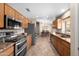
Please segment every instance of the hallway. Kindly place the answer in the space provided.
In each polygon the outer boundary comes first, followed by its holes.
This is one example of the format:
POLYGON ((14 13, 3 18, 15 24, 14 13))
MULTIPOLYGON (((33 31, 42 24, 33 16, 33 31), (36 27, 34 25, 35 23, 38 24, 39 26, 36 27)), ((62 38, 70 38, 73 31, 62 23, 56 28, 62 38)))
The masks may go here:
POLYGON ((50 41, 50 37, 38 37, 36 40, 35 45, 30 48, 29 51, 28 50, 26 55, 29 56, 57 56, 58 55, 54 48, 53 46, 52 48, 50 41))

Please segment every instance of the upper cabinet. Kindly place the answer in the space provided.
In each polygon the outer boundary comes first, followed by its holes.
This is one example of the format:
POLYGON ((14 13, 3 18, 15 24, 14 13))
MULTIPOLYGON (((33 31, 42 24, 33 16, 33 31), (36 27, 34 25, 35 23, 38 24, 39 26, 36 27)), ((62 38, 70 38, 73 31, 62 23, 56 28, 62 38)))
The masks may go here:
POLYGON ((58 19, 57 20, 57 29, 61 29, 62 27, 62 19, 60 18, 58 19))
POLYGON ((55 19, 52 24, 53 24, 53 28, 58 29, 60 29, 62 33, 70 34, 71 23, 70 10, 69 8, 66 12, 65 12, 60 16, 55 19))
POLYGON ((2 3, 0 3, 0 28, 3 28, 4 26, 4 4, 2 3))
POLYGON ((15 11, 15 19, 20 20, 19 12, 15 11))
POLYGON ((53 28, 60 29, 61 29, 62 25, 62 19, 59 18, 53 21, 53 28))
POLYGON ((9 16, 13 18, 15 17, 15 12, 13 8, 6 4, 5 5, 5 15, 9 16))
POLYGON ((23 21, 22 19, 22 27, 24 28, 28 28, 28 23, 29 23, 27 18, 24 17, 23 21))
POLYGON ((57 28, 57 20, 54 20, 52 24, 53 26, 53 28, 57 28))
POLYGON ((31 21, 27 18, 23 16, 20 12, 17 11, 19 10, 16 10, 7 4, 6 3, 4 4, 5 3, 0 3, 0 28, 4 28, 6 25, 4 22, 4 15, 6 15, 12 18, 12 21, 16 20, 21 22, 19 23, 21 24, 23 28, 28 28, 28 23, 31 23, 31 21), (5 24, 5 25, 4 26, 4 24, 5 24))

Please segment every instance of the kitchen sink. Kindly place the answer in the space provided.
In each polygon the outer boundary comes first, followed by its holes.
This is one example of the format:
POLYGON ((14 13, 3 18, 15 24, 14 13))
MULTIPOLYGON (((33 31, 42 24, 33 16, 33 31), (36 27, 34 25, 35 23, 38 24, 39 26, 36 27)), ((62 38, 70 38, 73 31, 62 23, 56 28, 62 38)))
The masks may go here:
POLYGON ((62 36, 60 37, 66 38, 70 38, 70 35, 63 34, 59 36, 62 36))

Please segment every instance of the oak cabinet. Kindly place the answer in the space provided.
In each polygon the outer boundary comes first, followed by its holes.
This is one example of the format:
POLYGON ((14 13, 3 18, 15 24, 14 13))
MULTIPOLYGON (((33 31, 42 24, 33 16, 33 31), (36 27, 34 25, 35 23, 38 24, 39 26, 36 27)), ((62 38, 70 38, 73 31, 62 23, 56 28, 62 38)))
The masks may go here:
POLYGON ((6 4, 5 5, 5 15, 9 16, 13 18, 15 17, 15 12, 13 8, 6 4))
POLYGON ((23 28, 28 28, 28 23, 32 23, 31 22, 28 18, 25 17, 16 10, 7 4, 5 3, 0 3, 0 28, 4 28, 4 15, 10 16, 13 20, 16 20, 21 22, 23 28))
POLYGON ((0 3, 0 28, 3 28, 4 26, 4 4, 2 3, 0 3))
POLYGON ((32 35, 28 35, 27 38, 27 51, 32 45, 32 35))
POLYGON ((17 11, 15 9, 15 19, 18 20, 22 20, 23 19, 23 15, 22 15, 17 11))
POLYGON ((14 46, 12 46, 8 48, 1 52, 0 51, 0 56, 14 56, 14 46))
POLYGON ((64 56, 70 56, 70 43, 69 43, 62 39, 56 36, 51 34, 50 37, 52 45, 54 46, 56 50, 59 54, 59 55, 64 56))
POLYGON ((63 55, 65 56, 69 56, 70 54, 70 44, 68 42, 62 41, 63 46, 62 44, 63 47, 63 52, 64 50, 63 55))
POLYGON ((57 29, 62 29, 62 19, 58 18, 60 19, 57 19, 57 29))
POLYGON ((52 26, 53 24, 53 28, 57 28, 57 20, 54 20, 52 26))
POLYGON ((24 21, 26 20, 23 20, 22 23, 22 27, 25 28, 25 22, 24 21))
POLYGON ((53 28, 60 29, 62 28, 62 19, 58 18, 59 19, 54 20, 52 26, 53 24, 53 28))
POLYGON ((25 24, 27 29, 28 27, 29 22, 27 18, 25 19, 26 21, 26 23, 25 24))
POLYGON ((24 19, 22 21, 22 27, 24 28, 28 28, 28 20, 25 16, 24 19))
POLYGON ((15 12, 15 19, 18 20, 19 20, 19 14, 16 10, 15 12))
POLYGON ((22 27, 25 28, 26 27, 25 22, 25 18, 23 18, 22 23, 22 27))

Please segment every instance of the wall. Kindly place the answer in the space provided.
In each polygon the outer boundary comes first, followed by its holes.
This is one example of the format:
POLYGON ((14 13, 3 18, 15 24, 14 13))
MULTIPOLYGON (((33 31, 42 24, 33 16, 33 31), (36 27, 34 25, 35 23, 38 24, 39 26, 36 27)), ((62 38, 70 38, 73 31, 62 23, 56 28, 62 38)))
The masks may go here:
POLYGON ((71 55, 76 56, 78 56, 78 45, 79 41, 78 43, 79 37, 79 24, 78 26, 79 22, 79 16, 78 18, 79 14, 78 11, 79 13, 79 7, 78 9, 79 5, 79 4, 75 3, 77 4, 71 4, 71 8, 70 6, 71 12, 71 55))

